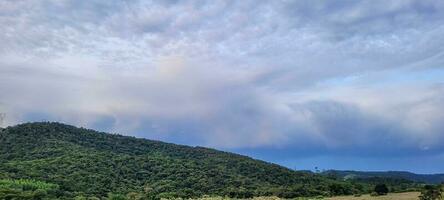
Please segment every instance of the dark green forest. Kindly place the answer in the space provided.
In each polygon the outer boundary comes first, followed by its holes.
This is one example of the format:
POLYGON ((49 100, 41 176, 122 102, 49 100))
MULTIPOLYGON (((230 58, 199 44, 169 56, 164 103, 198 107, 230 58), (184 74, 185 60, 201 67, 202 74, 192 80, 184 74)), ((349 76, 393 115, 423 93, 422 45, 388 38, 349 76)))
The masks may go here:
POLYGON ((334 174, 339 177, 347 179, 363 179, 375 177, 386 178, 391 178, 408 180, 414 182, 420 182, 430 184, 439 184, 444 182, 444 174, 417 174, 409 172, 403 171, 384 171, 380 172, 362 171, 357 171, 343 170, 345 171, 337 170, 328 170, 321 173, 328 175, 329 174, 334 174))
POLYGON ((22 124, 0 130, 0 194, 0 198, 22 195, 24 199, 71 199, 75 198, 144 199, 172 198, 177 197, 189 198, 200 197, 204 195, 240 198, 249 198, 255 196, 278 196, 284 198, 291 198, 301 196, 328 196, 370 193, 376 184, 385 183, 394 191, 403 191, 415 189, 418 185, 410 181, 385 179, 345 180, 332 174, 326 175, 292 170, 278 165, 235 154, 202 147, 193 147, 94 131, 54 122, 39 122, 22 124))

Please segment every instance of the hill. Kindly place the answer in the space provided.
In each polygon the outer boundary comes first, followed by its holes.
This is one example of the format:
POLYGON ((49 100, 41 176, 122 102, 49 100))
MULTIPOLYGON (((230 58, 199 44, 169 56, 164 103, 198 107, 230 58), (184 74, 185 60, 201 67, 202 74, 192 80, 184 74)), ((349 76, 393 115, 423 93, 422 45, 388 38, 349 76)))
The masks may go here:
POLYGON ((346 179, 358 179, 356 178, 363 179, 377 177, 384 178, 403 179, 415 182, 419 182, 431 184, 438 184, 444 182, 444 174, 417 174, 409 172, 403 171, 382 171, 378 172, 364 171, 359 171, 343 170, 345 171, 337 170, 329 170, 322 173, 325 174, 333 174, 339 177, 346 179))
POLYGON ((202 147, 192 147, 105 133, 58 123, 41 122, 39 123, 28 123, 10 127, 0 130, 0 179, 9 180, 15 180, 28 179, 56 184, 60 191, 56 194, 60 196, 72 197, 80 195, 87 196, 103 197, 111 193, 127 194, 132 193, 148 192, 159 197, 196 197, 204 195, 213 195, 245 198, 245 197, 274 195, 285 197, 327 195, 339 195, 363 192, 363 186, 331 179, 316 174, 294 171, 278 165, 235 154, 202 147))

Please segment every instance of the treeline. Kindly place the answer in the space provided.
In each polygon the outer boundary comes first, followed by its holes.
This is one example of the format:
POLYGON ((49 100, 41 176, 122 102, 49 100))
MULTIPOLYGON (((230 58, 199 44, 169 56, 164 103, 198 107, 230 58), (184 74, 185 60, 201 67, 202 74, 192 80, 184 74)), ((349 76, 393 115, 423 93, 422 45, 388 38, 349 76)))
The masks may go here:
MULTIPOLYGON (((100 197, 89 195, 82 192, 67 193, 66 191, 61 190, 58 185, 32 180, 12 180, 9 179, 5 180, 0 180, 0 199, 5 200, 53 200, 57 199, 62 200, 159 200, 162 198, 178 198, 162 194, 164 195, 159 195, 154 192, 152 188, 146 186, 143 191, 126 193, 126 195, 113 193, 108 193, 106 196, 100 197)), ((428 200, 441 199, 443 196, 443 185, 425 185, 420 189, 421 193, 419 197, 420 200, 428 200)), ((389 191, 385 184, 379 184, 374 187, 373 192, 376 195, 386 195, 389 191)), ((293 195, 289 194, 284 194, 278 197, 281 198, 293 198, 293 195)), ((250 198, 254 196, 247 197, 243 196, 242 198, 250 198)), ((240 197, 233 196, 230 198, 238 198, 240 197)), ((304 196, 305 194, 297 194, 304 196)))
POLYGON ((444 174, 417 174, 409 172, 403 171, 361 171, 341 170, 327 170, 320 173, 326 175, 331 174, 335 174, 336 176, 348 179, 351 178, 369 178, 373 177, 390 178, 404 179, 416 182, 421 182, 427 184, 439 184, 444 182, 444 174))
POLYGON ((425 185, 424 183, 416 182, 409 180, 401 178, 395 177, 380 177, 376 176, 372 177, 371 176, 367 177, 353 177, 345 178, 342 176, 337 174, 332 171, 328 173, 321 173, 321 175, 333 180, 343 181, 351 183, 355 185, 361 185, 359 190, 365 193, 370 193, 374 192, 374 187, 378 185, 384 185, 388 188, 389 192, 395 193, 399 192, 403 192, 418 191, 425 185))

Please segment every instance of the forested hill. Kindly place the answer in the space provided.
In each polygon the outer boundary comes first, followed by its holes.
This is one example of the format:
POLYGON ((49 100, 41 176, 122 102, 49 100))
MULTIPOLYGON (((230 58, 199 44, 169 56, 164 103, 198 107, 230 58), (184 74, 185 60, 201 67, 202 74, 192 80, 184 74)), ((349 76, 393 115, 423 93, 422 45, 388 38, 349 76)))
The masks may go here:
POLYGON ((335 175, 342 178, 347 179, 354 179, 361 178, 359 179, 376 177, 385 178, 392 178, 403 179, 412 181, 417 182, 421 182, 431 184, 438 184, 444 182, 444 174, 417 174, 409 172, 403 171, 365 171, 337 170, 329 170, 322 173, 328 175, 335 175))
POLYGON ((110 192, 124 194, 135 192, 148 191, 160 197, 195 197, 205 195, 215 195, 235 197, 247 197, 263 195, 277 195, 285 197, 347 194, 362 190, 362 186, 356 186, 352 184, 329 179, 319 175, 291 170, 281 166, 253 159, 248 157, 201 147, 192 147, 105 133, 58 123, 44 122, 28 123, 6 128, 0 131, 0 179, 10 180, 31 179, 56 184, 63 193, 58 195, 71 196, 82 194, 88 196, 104 197, 110 192))

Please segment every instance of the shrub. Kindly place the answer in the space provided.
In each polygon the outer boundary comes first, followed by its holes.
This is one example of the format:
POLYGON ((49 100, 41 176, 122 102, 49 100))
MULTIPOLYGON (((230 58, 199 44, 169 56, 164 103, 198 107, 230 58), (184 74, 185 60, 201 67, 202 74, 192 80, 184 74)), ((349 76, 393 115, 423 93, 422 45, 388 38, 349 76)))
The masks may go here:
POLYGON ((375 186, 374 191, 375 192, 379 195, 386 195, 389 191, 388 187, 384 184, 379 184, 375 186))
POLYGON ((438 200, 442 199, 443 196, 442 193, 443 192, 441 186, 426 185, 421 193, 421 194, 419 197, 420 200, 438 200))

